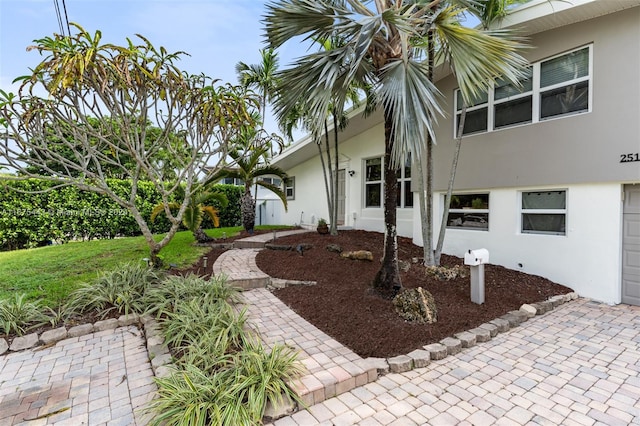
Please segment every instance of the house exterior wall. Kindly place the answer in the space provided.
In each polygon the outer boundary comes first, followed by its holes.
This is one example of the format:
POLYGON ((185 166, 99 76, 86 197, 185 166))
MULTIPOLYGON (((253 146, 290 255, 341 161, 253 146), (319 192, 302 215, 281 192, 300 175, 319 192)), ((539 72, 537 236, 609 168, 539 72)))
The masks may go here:
MULTIPOLYGON (((384 231, 383 208, 365 208, 363 197, 365 167, 364 163, 366 159, 383 156, 384 150, 383 140, 384 130, 382 125, 378 124, 355 136, 340 143, 339 149, 340 157, 340 168, 354 171, 353 176, 346 175, 346 188, 345 225, 357 229, 380 232, 384 231)), ((295 200, 288 200, 288 212, 281 216, 285 223, 311 226, 317 223, 318 218, 329 218, 327 200, 320 158, 316 156, 286 171, 290 176, 295 177, 295 200)), ((413 232, 413 209, 409 208, 398 209, 397 223, 399 236, 411 237, 413 232)))
MULTIPOLYGON (((489 231, 447 228, 443 252, 461 257, 468 249, 487 248, 490 254, 490 263, 531 274, 539 275, 572 288, 581 295, 609 303, 620 303, 622 210, 621 185, 614 183, 560 185, 511 188, 496 188, 489 190, 489 231), (567 200, 566 235, 550 235, 520 233, 520 192, 531 190, 553 190, 566 189, 567 200)), ((437 194, 434 200, 435 229, 439 230, 445 194, 437 194)), ((414 238, 421 246, 419 215, 414 221, 414 238)))
MULTIPOLYGON (((515 187, 562 183, 567 184, 593 182, 636 182, 640 176, 640 162, 619 163, 622 154, 639 152, 640 146, 640 7, 631 9, 532 36, 529 44, 536 47, 524 53, 531 63, 560 53, 593 43, 592 77, 593 81, 592 108, 590 112, 463 137, 456 181, 456 189, 515 187)), ((437 83, 445 97, 444 108, 448 115, 439 121, 436 133, 437 145, 434 151, 434 184, 437 189, 446 189, 454 144, 453 99, 456 84, 452 76, 437 83)))
MULTIPOLYGON (((632 9, 531 36, 530 44, 536 47, 525 54, 531 63, 583 46, 593 44, 592 69, 592 100, 589 112, 463 137, 454 192, 489 193, 489 231, 447 229, 443 252, 462 256, 466 250, 484 247, 489 250, 491 263, 542 276, 572 288, 581 295, 609 303, 621 303, 622 184, 626 182, 640 182, 640 162, 620 163, 621 155, 638 152, 640 146, 640 7, 632 9), (567 190, 566 235, 541 235, 521 233, 520 192, 530 190, 559 190, 567 190)), ((434 182, 438 193, 435 198, 435 230, 439 230, 454 144, 453 101, 455 82, 450 76, 437 84, 446 97, 448 117, 440 122, 437 131, 438 144, 434 151, 434 182)), ((422 246, 419 217, 417 213, 414 218, 414 242, 422 246)))

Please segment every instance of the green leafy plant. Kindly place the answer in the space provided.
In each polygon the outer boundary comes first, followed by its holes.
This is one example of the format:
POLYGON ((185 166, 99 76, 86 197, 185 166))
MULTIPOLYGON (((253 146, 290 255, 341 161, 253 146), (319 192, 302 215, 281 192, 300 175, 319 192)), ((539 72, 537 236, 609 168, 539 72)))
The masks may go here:
POLYGON ((13 299, 0 300, 0 331, 4 334, 15 334, 19 336, 23 335, 28 329, 44 324, 48 322, 48 317, 42 311, 39 302, 30 302, 26 300, 26 294, 15 294, 13 299))
POLYGON ((267 403, 279 404, 286 398, 302 403, 287 383, 301 373, 303 369, 302 365, 297 361, 295 352, 282 345, 276 345, 269 352, 256 340, 248 341, 245 349, 221 359, 222 368, 210 374, 192 365, 185 365, 183 371, 178 371, 169 377, 156 379, 159 397, 151 402, 147 409, 157 414, 149 425, 208 425, 212 424, 247 425, 260 424, 267 403))
POLYGON ((246 342, 247 333, 245 329, 246 319, 246 310, 238 312, 231 305, 224 301, 191 299, 183 302, 177 300, 174 312, 169 314, 162 324, 166 343, 175 349, 177 353, 183 356, 186 362, 200 365, 209 361, 205 358, 217 359, 225 354, 240 350, 246 342), (196 351, 200 356, 190 356, 190 351, 196 351))
POLYGON ((94 283, 84 285, 70 294, 70 301, 67 306, 68 311, 80 313, 92 310, 98 311, 104 317, 114 310, 124 314, 145 312, 148 308, 144 297, 147 287, 160 279, 160 273, 141 263, 126 263, 115 269, 103 272, 94 283))
POLYGON ((193 274, 189 274, 185 276, 172 275, 168 276, 162 281, 149 286, 145 295, 146 303, 148 307, 147 314, 159 316, 165 314, 173 313, 175 306, 178 301, 185 301, 195 299, 208 302, 223 301, 231 303, 239 302, 240 298, 240 294, 239 289, 227 285, 225 276, 213 276, 208 280, 193 274))

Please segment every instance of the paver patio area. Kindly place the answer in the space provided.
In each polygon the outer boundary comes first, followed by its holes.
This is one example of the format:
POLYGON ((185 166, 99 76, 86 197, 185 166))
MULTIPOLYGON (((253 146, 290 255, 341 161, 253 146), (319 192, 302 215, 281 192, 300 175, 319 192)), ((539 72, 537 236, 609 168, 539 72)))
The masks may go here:
POLYGON ((562 305, 551 312, 531 319, 520 326, 485 342, 439 361, 432 361, 429 366, 400 374, 388 374, 378 380, 276 421, 274 426, 323 424, 328 425, 491 425, 619 425, 640 424, 640 307, 626 305, 610 306, 581 299, 562 305))
POLYGON ((50 424, 75 426, 80 425, 99 425, 103 424, 128 426, 145 424, 144 418, 138 409, 146 404, 153 396, 156 388, 153 382, 153 373, 148 357, 145 340, 140 330, 135 325, 90 334, 64 340, 51 347, 12 353, 0 357, 0 426, 19 425, 32 426, 50 424))

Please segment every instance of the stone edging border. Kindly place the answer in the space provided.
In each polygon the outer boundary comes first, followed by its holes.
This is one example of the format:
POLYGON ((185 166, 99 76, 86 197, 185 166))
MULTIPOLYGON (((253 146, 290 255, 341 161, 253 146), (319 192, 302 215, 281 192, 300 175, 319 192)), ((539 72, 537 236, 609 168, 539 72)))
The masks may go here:
POLYGON ((407 354, 389 358, 366 358, 365 360, 376 367, 380 376, 389 373, 403 373, 413 369, 427 366, 431 360, 441 360, 450 355, 458 354, 463 348, 470 348, 479 343, 488 341, 499 333, 504 333, 533 317, 544 314, 563 304, 579 297, 575 291, 561 295, 551 296, 548 300, 536 303, 522 305, 519 310, 513 310, 502 316, 468 331, 457 333, 452 337, 443 338, 440 342, 427 345, 421 349, 417 349, 407 354))

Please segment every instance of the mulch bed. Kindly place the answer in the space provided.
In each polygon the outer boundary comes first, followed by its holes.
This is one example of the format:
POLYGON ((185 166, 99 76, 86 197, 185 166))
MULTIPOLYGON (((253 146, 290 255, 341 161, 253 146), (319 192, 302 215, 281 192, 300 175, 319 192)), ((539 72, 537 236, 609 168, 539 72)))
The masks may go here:
MULTIPOLYGON (((407 272, 401 272, 403 288, 422 287, 432 293, 437 304, 438 320, 433 324, 414 324, 405 321, 398 316, 391 302, 372 293, 371 284, 380 266, 379 260, 382 255, 383 235, 379 233, 353 230, 340 232, 338 236, 322 235, 315 232, 279 238, 276 243, 294 245, 302 243, 311 244, 313 248, 301 255, 294 251, 262 250, 257 257, 257 266, 272 277, 299 280, 317 280, 316 286, 292 287, 274 291, 274 294, 300 315, 323 331, 363 357, 389 357, 410 352, 427 344, 437 342, 456 333, 468 330, 519 308, 522 304, 542 301, 551 296, 568 293, 572 290, 539 276, 530 275, 495 265, 485 265, 485 304, 479 305, 470 301, 470 278, 460 278, 450 281, 440 281, 426 274, 423 266, 411 262, 412 258, 422 258, 422 247, 414 246, 410 239, 399 238, 399 258, 412 264, 407 272), (343 259, 339 254, 325 250, 328 244, 339 244, 345 251, 358 250, 370 250, 374 257, 374 262, 343 259)), ((452 266, 462 264, 462 259, 444 254, 441 265, 452 266)))

